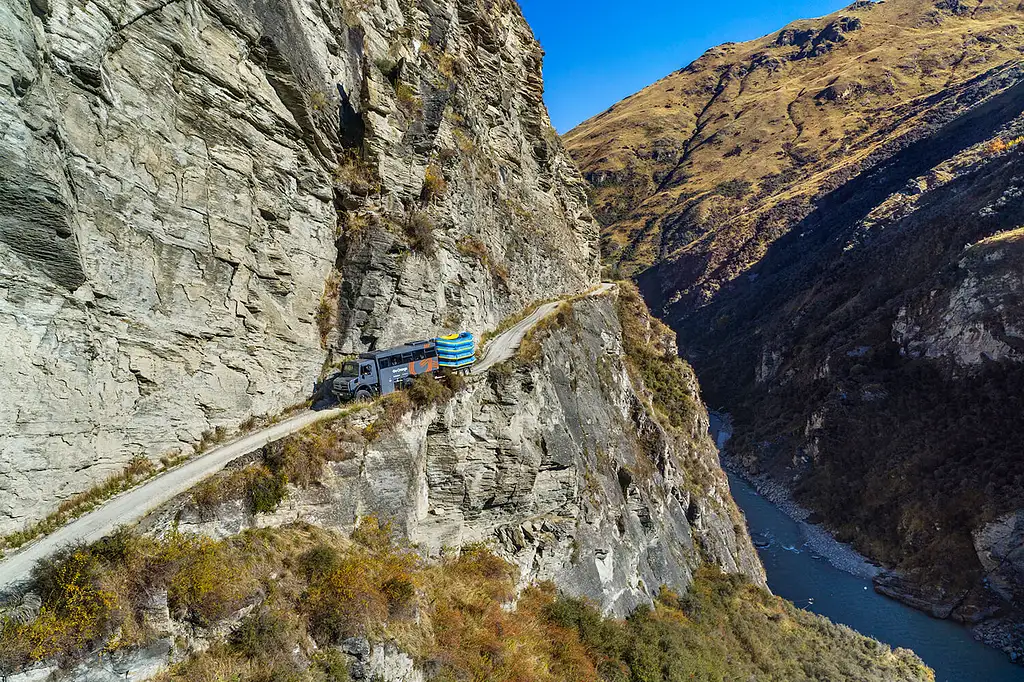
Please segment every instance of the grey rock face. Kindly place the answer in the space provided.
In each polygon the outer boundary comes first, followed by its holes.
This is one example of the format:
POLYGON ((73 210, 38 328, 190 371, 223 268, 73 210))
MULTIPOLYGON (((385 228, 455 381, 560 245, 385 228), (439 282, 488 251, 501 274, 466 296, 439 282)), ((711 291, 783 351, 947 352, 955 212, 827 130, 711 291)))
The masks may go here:
POLYGON ((422 336, 425 331, 486 330, 533 300, 576 291, 595 282, 598 274, 597 230, 587 207, 585 186, 551 126, 543 104, 542 53, 514 3, 495 3, 491 10, 469 1, 456 3, 456 13, 438 3, 425 2, 396 17, 375 10, 364 18, 367 52, 375 67, 368 69, 363 87, 367 147, 380 183, 390 194, 346 197, 351 206, 339 238, 341 285, 336 329, 331 332, 331 350, 349 352, 385 346, 422 336), (408 248, 407 225, 415 219, 430 226, 434 248, 408 248), (443 188, 429 189, 428 176, 443 180, 443 188))
POLYGON ((1007 601, 1020 602, 1024 596, 1024 510, 1018 510, 999 519, 975 531, 973 535, 976 550, 986 573, 988 586, 1007 601))
POLYGON ((77 682, 117 682, 121 681, 142 682, 153 678, 167 667, 174 646, 170 639, 160 639, 146 647, 128 651, 121 651, 102 657, 91 657, 68 670, 62 669, 56 665, 41 665, 4 678, 5 682, 44 682, 57 679, 75 680, 77 682))
POLYGON ((695 569, 706 561, 764 584, 764 573, 731 497, 707 429, 707 414, 702 411, 693 433, 668 432, 652 419, 645 405, 644 389, 633 382, 623 363, 621 330, 611 298, 577 301, 570 323, 550 333, 537 365, 512 372, 492 371, 442 408, 432 408, 407 416, 398 428, 352 452, 352 458, 330 465, 322 485, 303 490, 294 488, 276 513, 252 518, 232 503, 226 503, 212 519, 187 506, 168 509, 154 522, 157 530, 177 519, 177 529, 222 536, 252 525, 275 525, 301 520, 346 531, 371 514, 390 521, 395 529, 429 554, 475 542, 487 542, 520 568, 523 583, 549 579, 568 592, 589 597, 609 612, 622 616, 650 600, 664 583, 685 590, 695 569))
POLYGON ((596 278, 595 234, 579 178, 551 132, 541 98, 540 51, 516 6, 507 2, 483 10, 475 2, 378 4, 356 13, 345 2, 101 0, 86 6, 71 0, 13 0, 0 7, 0 334, 0 534, 17 529, 141 455, 155 457, 191 446, 207 428, 235 425, 251 414, 271 413, 305 398, 324 361, 324 345, 350 351, 463 326, 479 332, 530 300, 580 288, 596 278), (430 254, 412 253, 402 227, 415 212, 432 220, 436 247, 430 254), (448 178, 445 196, 421 201, 424 175, 431 164, 448 178), (376 178, 370 191, 344 172, 354 157, 376 178), (368 223, 360 237, 346 230, 337 250, 339 226, 368 223), (486 248, 475 255, 457 245, 469 235, 486 248), (393 83, 381 69, 396 64, 393 83), (341 331, 320 329, 326 319, 341 331))
POLYGON ((390 642, 372 643, 364 637, 353 637, 343 643, 340 649, 349 658, 349 676, 354 680, 368 680, 388 682, 422 682, 431 678, 419 668, 411 657, 390 642))
POLYGON ((1024 265, 1020 260, 1021 249, 1017 230, 980 243, 966 250, 948 290, 933 291, 930 296, 903 308, 893 326, 893 337, 905 356, 949 359, 959 367, 975 368, 987 361, 1007 361, 1021 362, 1024 358, 1024 329, 1020 328, 1024 315, 1024 265))

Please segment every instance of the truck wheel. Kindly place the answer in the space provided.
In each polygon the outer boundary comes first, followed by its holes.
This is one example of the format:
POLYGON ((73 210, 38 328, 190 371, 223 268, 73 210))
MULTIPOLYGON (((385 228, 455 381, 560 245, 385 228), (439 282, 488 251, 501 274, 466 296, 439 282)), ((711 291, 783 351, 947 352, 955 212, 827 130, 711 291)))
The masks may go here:
POLYGON ((359 401, 370 401, 373 397, 372 393, 369 389, 361 388, 357 390, 355 397, 359 401))

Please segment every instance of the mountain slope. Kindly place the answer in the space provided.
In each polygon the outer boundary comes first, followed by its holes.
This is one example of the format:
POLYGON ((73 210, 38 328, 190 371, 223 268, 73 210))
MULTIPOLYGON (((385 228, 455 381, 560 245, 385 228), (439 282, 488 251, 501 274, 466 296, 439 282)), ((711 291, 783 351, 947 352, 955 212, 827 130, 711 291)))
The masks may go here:
POLYGON ((536 328, 515 358, 462 385, 418 384, 405 393, 350 408, 334 419, 251 454, 152 515, 135 533, 123 529, 89 547, 78 546, 40 563, 26 595, 13 604, 0 604, 0 670, 12 682, 43 679, 135 680, 336 682, 477 679, 494 682, 711 679, 862 680, 927 682, 935 677, 911 651, 886 646, 772 596, 764 587, 764 573, 718 462, 693 373, 676 355, 671 331, 649 316, 637 291, 626 285, 622 290, 568 302, 536 328))
MULTIPOLYGON (((977 104, 979 100, 1016 82, 1015 75, 1004 73, 1018 62, 1024 37, 1017 25, 1017 3, 939 4, 918 0, 881 3, 859 2, 834 15, 817 20, 798 22, 760 41, 716 47, 689 66, 652 85, 567 133, 564 140, 593 188, 595 212, 605 229, 607 256, 633 273, 656 262, 673 261, 687 302, 697 305, 764 255, 767 245, 810 209, 812 199, 826 193, 977 104)), ((956 143, 962 148, 992 132, 991 125, 956 143)), ((951 154, 952 148, 933 149, 935 162, 951 154)))
POLYGON ((754 43, 723 46, 567 134, 567 144, 590 181, 609 259, 637 277, 648 301, 678 332, 683 353, 695 364, 710 402, 735 413, 737 430, 732 447, 750 470, 770 473, 843 538, 894 570, 878 587, 940 615, 972 622, 988 641, 1021 655, 1019 605, 1024 602, 1019 536, 1011 531, 1021 508, 1024 465, 1020 452, 1022 272, 1015 229, 1020 227, 1024 94, 1022 10, 1016 3, 891 1, 859 2, 832 16, 798 23, 754 43))

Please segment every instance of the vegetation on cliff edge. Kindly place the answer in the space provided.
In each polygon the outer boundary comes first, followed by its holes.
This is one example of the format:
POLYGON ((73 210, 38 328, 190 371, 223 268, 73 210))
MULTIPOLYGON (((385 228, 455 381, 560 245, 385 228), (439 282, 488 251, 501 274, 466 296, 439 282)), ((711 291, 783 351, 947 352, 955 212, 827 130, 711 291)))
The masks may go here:
POLYGON ((166 594, 170 617, 202 628, 242 618, 208 649, 191 655, 157 678, 164 682, 340 682, 348 679, 349 658, 336 647, 351 636, 392 642, 440 680, 487 680, 491 682, 738 680, 932 680, 932 675, 911 652, 891 649, 795 607, 735 577, 703 569, 686 597, 663 590, 656 606, 639 610, 625 621, 603 618, 589 603, 559 595, 551 584, 539 584, 517 593, 517 569, 480 546, 470 546, 431 562, 393 541, 387 526, 370 517, 353 535, 354 543, 328 531, 305 525, 249 531, 222 541, 174 534, 158 539, 121 533, 92 546, 74 548, 37 567, 33 588, 44 598, 40 615, 29 622, 4 621, 0 628, 0 669, 9 671, 34 660, 65 660, 136 646, 166 634, 153 619, 153 595, 166 594))

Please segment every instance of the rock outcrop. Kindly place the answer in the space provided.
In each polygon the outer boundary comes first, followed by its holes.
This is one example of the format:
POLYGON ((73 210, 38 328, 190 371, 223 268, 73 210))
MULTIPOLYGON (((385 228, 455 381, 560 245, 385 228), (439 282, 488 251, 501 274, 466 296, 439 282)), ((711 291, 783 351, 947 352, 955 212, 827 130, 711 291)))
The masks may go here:
POLYGON ((977 530, 974 534, 974 540, 978 555, 986 572, 989 585, 1006 600, 1020 599, 1024 594, 1024 511, 1018 510, 999 519, 977 530))
MULTIPOLYGON (((621 327, 612 296, 576 301, 568 318, 543 341, 541 354, 533 363, 494 369, 445 404, 407 415, 400 424, 369 443, 359 435, 376 416, 372 413, 332 425, 340 433, 352 434, 347 456, 328 466, 320 483, 307 488, 294 487, 277 512, 253 516, 242 502, 227 501, 212 511, 184 498, 150 520, 150 529, 171 528, 225 537, 252 526, 276 525, 299 521, 350 532, 367 515, 391 522, 394 529, 429 555, 476 542, 487 542, 518 567, 524 585, 549 579, 568 592, 589 598, 619 617, 652 600, 663 584, 685 590, 698 566, 709 562, 729 573, 743 573, 756 584, 764 585, 764 574, 717 459, 703 406, 696 407, 686 430, 663 426, 652 409, 648 389, 627 369, 621 327)), ((690 387, 696 398, 698 389, 691 374, 690 387)))
MULTIPOLYGON (((913 358, 947 359, 960 368, 972 369, 986 362, 1024 362, 1024 229, 1004 231, 966 249, 963 257, 957 264, 956 275, 948 285, 932 292, 902 309, 893 325, 893 340, 898 344, 903 355, 913 358)), ((1021 189, 1012 185, 1005 193, 1007 197, 1019 194, 1021 189)))
POLYGON ((481 331, 531 300, 584 288, 597 277, 595 237, 581 180, 552 131, 542 103, 541 51, 514 2, 260 2, 237 0, 94 2, 15 0, 0 7, 0 264, 0 333, 6 341, 0 354, 0 534, 39 518, 61 501, 120 469, 134 456, 156 457, 192 447, 205 431, 278 410, 305 399, 329 349, 350 351, 461 327, 481 331))

